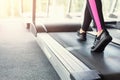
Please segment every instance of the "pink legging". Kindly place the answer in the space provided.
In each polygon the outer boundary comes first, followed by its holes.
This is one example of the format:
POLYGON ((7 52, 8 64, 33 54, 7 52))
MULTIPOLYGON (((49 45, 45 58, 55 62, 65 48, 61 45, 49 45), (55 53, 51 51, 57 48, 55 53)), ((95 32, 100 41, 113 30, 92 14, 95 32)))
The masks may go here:
POLYGON ((98 14, 97 6, 95 0, 88 0, 91 10, 92 14, 93 14, 94 20, 96 24, 97 28, 98 31, 102 30, 102 26, 100 20, 100 18, 98 14))

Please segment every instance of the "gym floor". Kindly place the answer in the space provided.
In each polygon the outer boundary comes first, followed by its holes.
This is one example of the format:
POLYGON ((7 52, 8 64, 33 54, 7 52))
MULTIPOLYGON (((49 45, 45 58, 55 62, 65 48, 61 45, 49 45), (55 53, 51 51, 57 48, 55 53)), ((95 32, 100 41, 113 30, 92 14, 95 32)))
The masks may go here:
POLYGON ((26 26, 22 19, 10 19, 8 20, 0 20, 0 80, 60 80, 60 79, 56 72, 52 66, 49 62, 44 54, 38 45, 35 39, 31 33, 26 29, 26 26))

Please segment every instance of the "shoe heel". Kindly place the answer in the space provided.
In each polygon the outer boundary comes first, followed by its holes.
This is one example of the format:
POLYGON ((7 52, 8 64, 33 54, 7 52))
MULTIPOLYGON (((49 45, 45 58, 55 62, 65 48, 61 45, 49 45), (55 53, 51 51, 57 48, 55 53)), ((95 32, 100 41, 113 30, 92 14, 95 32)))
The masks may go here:
POLYGON ((101 51, 99 52, 103 52, 106 46, 111 42, 112 38, 110 35, 104 42, 103 42, 98 50, 98 52, 101 51))
POLYGON ((79 36, 79 40, 82 41, 86 41, 86 33, 80 33, 78 30, 77 35, 79 36))

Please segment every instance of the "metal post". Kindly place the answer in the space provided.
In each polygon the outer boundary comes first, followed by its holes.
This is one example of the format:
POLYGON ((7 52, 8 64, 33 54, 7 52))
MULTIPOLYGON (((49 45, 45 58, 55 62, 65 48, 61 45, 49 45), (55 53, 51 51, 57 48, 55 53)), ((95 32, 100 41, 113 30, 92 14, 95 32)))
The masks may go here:
POLYGON ((19 0, 19 12, 20 16, 24 16, 22 15, 23 13, 23 0, 19 0))
POLYGON ((36 0, 33 0, 32 11, 32 21, 35 26, 36 14, 36 0))
POLYGON ((50 0, 48 0, 47 7, 47 18, 49 16, 49 12, 50 0))
POLYGON ((114 12, 117 4, 118 0, 113 0, 112 6, 111 7, 110 14, 114 12))
POLYGON ((10 7, 11 11, 11 15, 13 18, 14 14, 14 11, 15 13, 14 8, 14 0, 11 0, 10 3, 11 9, 10 7))
POLYGON ((72 0, 69 0, 68 9, 67 13, 69 14, 71 12, 72 0))

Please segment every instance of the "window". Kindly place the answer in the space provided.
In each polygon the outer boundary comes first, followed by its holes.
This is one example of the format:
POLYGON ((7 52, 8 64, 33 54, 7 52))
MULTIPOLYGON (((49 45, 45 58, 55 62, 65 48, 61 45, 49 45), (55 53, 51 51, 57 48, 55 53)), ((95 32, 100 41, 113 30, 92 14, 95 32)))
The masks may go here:
POLYGON ((26 17, 31 17, 32 15, 32 7, 33 3, 32 5, 32 0, 22 0, 22 13, 24 17, 28 16, 26 17))
POLYGON ((116 16, 117 20, 120 20, 120 7, 119 3, 120 5, 120 0, 116 0, 115 7, 113 11, 113 14, 116 16))
POLYGON ((37 16, 35 17, 46 17, 47 15, 48 4, 49 0, 36 0, 36 14, 37 16))
POLYGON ((85 2, 87 1, 84 0, 70 0, 71 2, 69 4, 69 15, 72 17, 81 17, 81 15, 85 6, 85 2))
POLYGON ((82 11, 85 3, 85 0, 72 0, 70 13, 78 13, 82 11))
POLYGON ((67 14, 68 6, 69 2, 68 4, 69 0, 50 0, 49 11, 49 16, 52 17, 63 17, 67 14))

